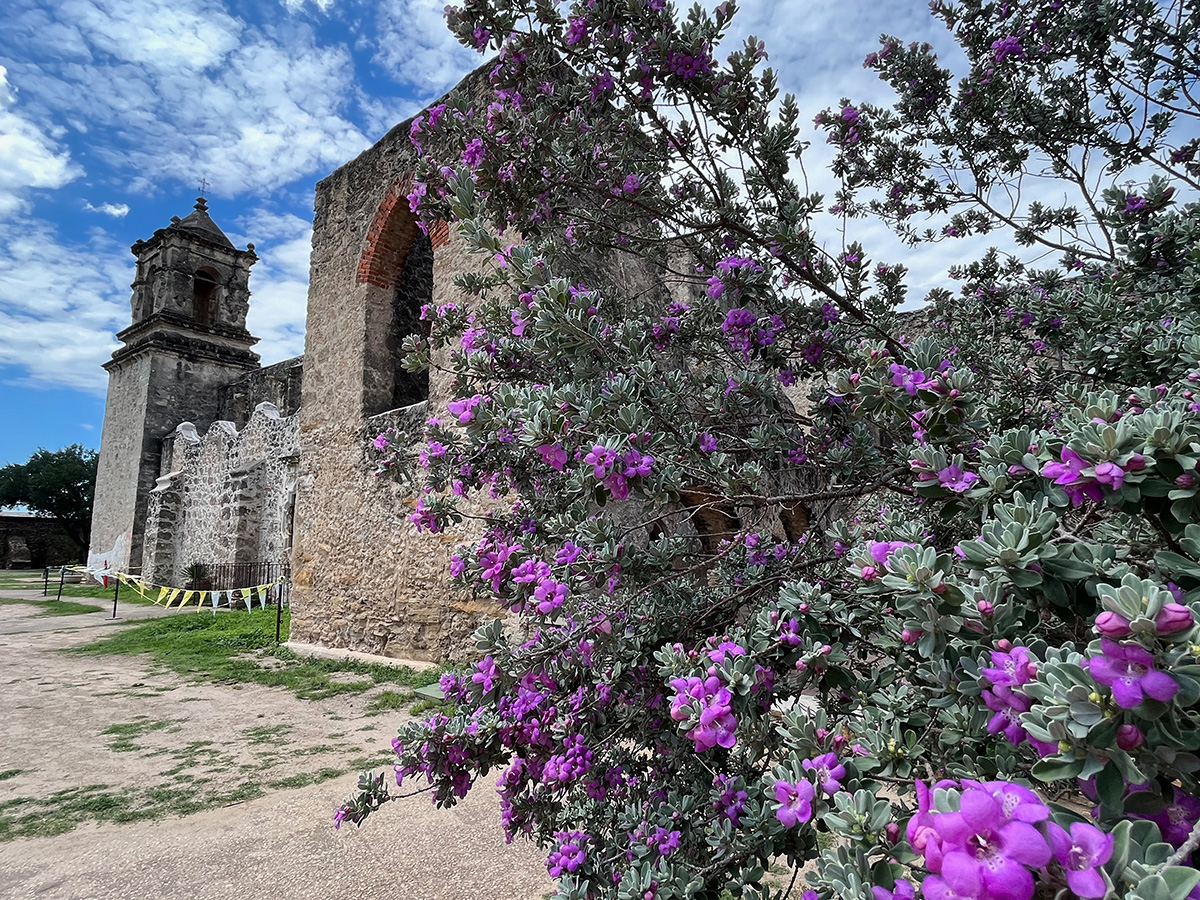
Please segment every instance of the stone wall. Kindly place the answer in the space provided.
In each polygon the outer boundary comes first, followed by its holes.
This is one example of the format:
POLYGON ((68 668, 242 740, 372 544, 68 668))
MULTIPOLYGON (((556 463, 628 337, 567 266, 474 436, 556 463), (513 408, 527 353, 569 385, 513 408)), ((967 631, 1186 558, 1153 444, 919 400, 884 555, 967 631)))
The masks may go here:
POLYGON ((59 522, 51 518, 24 513, 0 513, 0 568, 7 569, 40 568, 81 561, 85 549, 76 544, 66 533, 59 522))
POLYGON ((434 660, 460 658, 471 652, 470 633, 497 613, 493 602, 479 602, 451 588, 448 573, 450 550, 464 535, 454 531, 432 537, 418 534, 407 520, 417 498, 402 485, 375 476, 367 452, 370 439, 389 425, 416 426, 428 415, 444 411, 449 383, 435 376, 425 385, 406 380, 399 368, 398 338, 415 323, 412 314, 421 302, 445 302, 458 294, 451 281, 468 263, 465 247, 442 226, 423 242, 405 198, 410 189, 415 154, 408 137, 411 120, 398 125, 376 145, 317 184, 300 423, 301 466, 297 497, 291 637, 295 641, 401 657, 434 660))
POLYGON ((300 407, 303 366, 303 355, 258 369, 220 388, 218 403, 218 419, 232 422, 239 427, 246 424, 255 408, 264 401, 272 403, 282 417, 291 416, 297 413, 300 407))
POLYGON ((143 575, 151 584, 182 585, 184 569, 192 563, 286 563, 290 554, 292 513, 299 454, 297 415, 282 416, 272 403, 259 402, 241 431, 230 421, 216 421, 202 437, 190 423, 181 424, 163 445, 162 472, 149 496, 146 524, 143 575))

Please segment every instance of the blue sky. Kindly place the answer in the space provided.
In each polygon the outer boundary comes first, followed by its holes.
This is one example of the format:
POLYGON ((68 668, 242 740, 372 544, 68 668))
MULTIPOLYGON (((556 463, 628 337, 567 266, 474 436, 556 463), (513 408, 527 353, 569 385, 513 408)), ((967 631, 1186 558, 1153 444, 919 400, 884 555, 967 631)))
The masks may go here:
MULTIPOLYGON (((217 0, 6 0, 0 20, 0 417, 0 464, 26 459, 39 445, 52 449, 74 442, 98 446, 107 378, 100 366, 118 345, 113 334, 128 324, 133 242, 191 211, 200 178, 207 180, 210 212, 236 244, 254 243, 261 260, 253 269, 250 325, 265 365, 302 352, 314 183, 447 89, 477 64, 479 57, 454 43, 442 22, 442 0, 272 0, 226 4, 217 0)), ((786 90, 796 92, 808 117, 844 96, 881 101, 887 95, 860 63, 883 32, 950 50, 949 40, 922 0, 747 0, 737 22, 737 34, 763 37, 786 90)), ((816 137, 808 175, 817 177, 828 152, 816 137)))

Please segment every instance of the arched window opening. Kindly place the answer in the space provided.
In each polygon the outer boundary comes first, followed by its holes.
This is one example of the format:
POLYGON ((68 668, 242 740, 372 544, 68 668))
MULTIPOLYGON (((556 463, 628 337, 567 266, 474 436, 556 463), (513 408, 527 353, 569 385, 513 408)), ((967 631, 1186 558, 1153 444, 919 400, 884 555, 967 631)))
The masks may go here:
POLYGON ((207 325, 212 325, 216 321, 218 281, 215 274, 203 269, 196 272, 193 278, 193 317, 198 324, 207 325))
POLYGON ((429 400, 429 372, 412 373, 403 369, 404 343, 409 336, 426 334, 420 315, 421 307, 433 301, 433 241, 420 230, 405 198, 412 177, 401 178, 385 195, 368 232, 367 243, 358 268, 358 282, 369 286, 366 311, 366 339, 363 362, 363 414, 368 417, 429 400))
POLYGON ((409 336, 426 334, 426 323, 420 319, 421 306, 432 301, 433 261, 433 248, 429 237, 418 232, 405 260, 403 271, 393 299, 393 310, 389 340, 393 378, 392 408, 407 406, 427 400, 429 396, 429 370, 415 373, 403 369, 404 343, 409 336))

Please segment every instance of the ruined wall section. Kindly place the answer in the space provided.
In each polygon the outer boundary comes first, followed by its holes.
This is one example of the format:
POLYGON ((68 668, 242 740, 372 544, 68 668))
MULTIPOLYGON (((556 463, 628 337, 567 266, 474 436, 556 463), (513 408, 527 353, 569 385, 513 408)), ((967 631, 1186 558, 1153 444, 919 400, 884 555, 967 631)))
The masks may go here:
POLYGON ((272 403, 260 402, 241 431, 230 421, 215 421, 202 437, 190 423, 182 423, 164 445, 162 473, 149 497, 143 575, 150 583, 182 586, 185 568, 192 563, 286 563, 290 554, 292 513, 299 454, 299 416, 281 416, 272 403))
POLYGON ((239 379, 221 387, 218 398, 218 419, 232 422, 240 428, 246 424, 256 407, 264 401, 272 404, 282 416, 291 416, 297 413, 300 407, 304 356, 299 356, 252 371, 239 379))
POLYGON ((417 393, 395 375, 399 356, 388 340, 404 310, 427 290, 426 302, 443 303, 457 296, 453 276, 470 265, 464 245, 443 226, 430 233, 432 285, 418 277, 424 246, 406 200, 416 157, 408 138, 410 122, 403 122, 371 148, 317 185, 300 422, 301 468, 297 497, 296 535, 293 559, 291 640, 404 658, 439 660, 470 654, 470 633, 497 613, 493 603, 478 603, 449 585, 449 551, 464 535, 456 531, 434 536, 418 534, 407 520, 418 499, 410 488, 376 476, 368 453, 370 439, 390 425, 412 431, 429 415, 444 414, 450 385, 434 374, 427 385, 428 401, 414 401, 417 393))

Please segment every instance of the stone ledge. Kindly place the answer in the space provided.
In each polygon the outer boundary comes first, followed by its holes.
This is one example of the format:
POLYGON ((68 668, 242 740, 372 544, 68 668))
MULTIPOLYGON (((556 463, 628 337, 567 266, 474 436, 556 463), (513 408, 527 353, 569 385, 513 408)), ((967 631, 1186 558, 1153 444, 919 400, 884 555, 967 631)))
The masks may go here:
POLYGON ((432 662, 381 656, 361 652, 288 641, 284 642, 282 646, 299 656, 339 661, 351 661, 395 667, 405 666, 420 671, 436 668, 437 664, 432 662))

